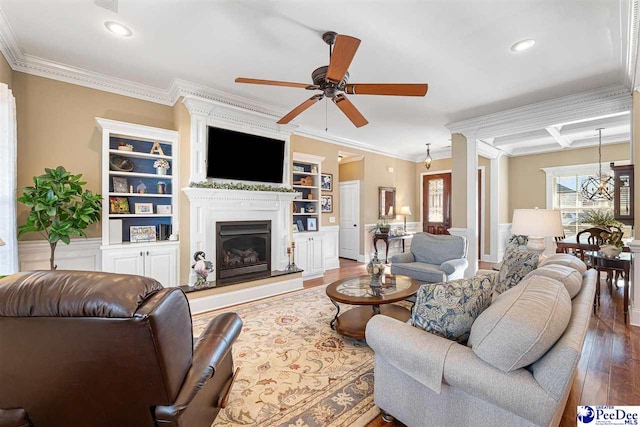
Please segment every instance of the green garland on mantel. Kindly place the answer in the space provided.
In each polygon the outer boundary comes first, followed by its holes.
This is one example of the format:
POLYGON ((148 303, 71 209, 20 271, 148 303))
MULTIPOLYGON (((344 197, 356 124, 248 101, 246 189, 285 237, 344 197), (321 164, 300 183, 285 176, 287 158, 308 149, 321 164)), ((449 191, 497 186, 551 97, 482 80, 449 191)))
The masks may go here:
POLYGON ((280 187, 262 184, 257 184, 229 183, 222 183, 216 182, 202 181, 200 182, 192 182, 188 185, 193 188, 199 188, 220 189, 231 190, 254 191, 265 191, 276 192, 293 193, 297 191, 290 188, 280 187))

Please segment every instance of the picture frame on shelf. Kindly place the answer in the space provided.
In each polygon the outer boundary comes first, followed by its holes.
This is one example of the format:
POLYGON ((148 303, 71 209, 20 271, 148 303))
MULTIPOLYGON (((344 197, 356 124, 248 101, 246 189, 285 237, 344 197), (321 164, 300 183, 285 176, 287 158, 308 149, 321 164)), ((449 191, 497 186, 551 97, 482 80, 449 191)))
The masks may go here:
POLYGON ((128 200, 128 198, 124 197, 109 197, 110 207, 110 214, 129 214, 130 210, 128 200))
POLYGON ((130 240, 132 243, 143 242, 151 242, 156 240, 156 227, 152 225, 146 225, 144 226, 130 226, 130 240))
POLYGON ((307 230, 310 231, 317 231, 317 218, 315 217, 310 217, 308 218, 307 219, 307 230))
POLYGON ((301 231, 305 231, 305 229, 304 222, 300 219, 296 220, 296 222, 298 229, 298 231, 303 232, 301 231))
POLYGON ((128 179, 125 177, 118 177, 114 176, 113 178, 112 176, 113 186, 113 192, 116 193, 129 193, 129 188, 128 179))
POLYGON ((331 195, 322 195, 321 198, 321 212, 324 213, 332 213, 333 211, 333 196, 331 195))
POLYGON ((171 214, 171 205, 157 205, 156 208, 156 213, 159 214, 171 214))
POLYGON ((153 214, 153 203, 134 203, 134 210, 135 214, 153 214))
POLYGON ((321 190, 324 191, 332 191, 332 185, 333 179, 332 174, 328 174, 322 173, 321 176, 321 190))

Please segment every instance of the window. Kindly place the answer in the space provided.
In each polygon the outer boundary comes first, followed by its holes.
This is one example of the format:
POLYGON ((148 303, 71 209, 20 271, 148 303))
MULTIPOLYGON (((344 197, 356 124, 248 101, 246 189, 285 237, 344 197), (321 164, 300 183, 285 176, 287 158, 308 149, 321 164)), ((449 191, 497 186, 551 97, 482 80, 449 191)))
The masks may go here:
POLYGON ((590 175, 574 173, 575 174, 564 174, 553 177, 553 201, 552 208, 561 210, 562 222, 565 236, 573 236, 583 229, 590 228, 589 224, 581 224, 580 219, 585 212, 591 209, 609 209, 613 210, 613 201, 602 200, 594 201, 588 199, 582 196, 581 190, 583 182, 587 180, 590 175))

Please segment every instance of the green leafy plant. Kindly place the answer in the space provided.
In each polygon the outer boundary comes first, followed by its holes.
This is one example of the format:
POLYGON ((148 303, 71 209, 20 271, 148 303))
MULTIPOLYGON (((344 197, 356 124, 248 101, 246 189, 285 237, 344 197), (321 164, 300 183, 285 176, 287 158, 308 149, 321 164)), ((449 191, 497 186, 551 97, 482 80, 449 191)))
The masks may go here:
POLYGON ((581 223, 606 228, 613 227, 611 226, 621 227, 623 224, 614 219, 613 211, 609 209, 591 209, 580 214, 579 219, 581 223))
POLYGON ((89 190, 83 190, 84 182, 80 181, 82 174, 73 175, 60 165, 55 169, 45 168, 45 174, 33 178, 34 186, 23 187, 23 196, 16 199, 30 209, 26 223, 18 226, 18 237, 29 232, 39 232, 50 244, 50 268, 54 271, 57 267, 54 261, 55 250, 59 241, 69 245, 72 236, 86 236, 84 230, 91 224, 100 220, 101 203, 102 197, 99 193, 95 195, 89 190))
POLYGON ((623 234, 617 231, 615 231, 611 233, 611 235, 605 240, 605 244, 614 246, 618 248, 622 248, 624 245, 623 239, 622 241, 623 234))

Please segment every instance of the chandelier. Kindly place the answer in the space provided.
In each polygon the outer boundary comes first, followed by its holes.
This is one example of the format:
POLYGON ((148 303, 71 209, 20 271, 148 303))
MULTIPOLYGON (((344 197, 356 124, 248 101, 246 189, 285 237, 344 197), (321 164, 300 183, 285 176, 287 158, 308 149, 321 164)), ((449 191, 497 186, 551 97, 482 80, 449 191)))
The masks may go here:
POLYGON ((427 143, 426 145, 427 147, 426 156, 424 160, 424 165, 427 170, 430 168, 432 162, 432 158, 430 154, 430 143, 427 143))
POLYGON ((589 176, 583 183, 581 189, 581 193, 584 198, 594 201, 605 200, 613 200, 614 194, 614 185, 613 178, 610 176, 602 173, 601 155, 602 133, 603 128, 598 128, 599 135, 598 156, 598 176, 589 176))

